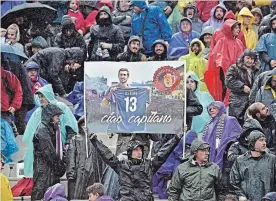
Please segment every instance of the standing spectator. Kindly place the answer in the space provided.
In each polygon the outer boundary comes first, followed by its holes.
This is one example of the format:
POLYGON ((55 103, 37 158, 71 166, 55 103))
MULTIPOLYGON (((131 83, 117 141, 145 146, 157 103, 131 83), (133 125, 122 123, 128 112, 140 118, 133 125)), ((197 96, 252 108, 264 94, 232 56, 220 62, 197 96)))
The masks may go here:
POLYGON ((210 51, 211 43, 214 32, 213 28, 210 26, 208 26, 204 28, 201 34, 199 39, 200 39, 203 44, 204 44, 205 48, 202 53, 203 59, 204 57, 207 61, 208 60, 210 51))
POLYGON ((224 23, 222 30, 225 35, 217 42, 215 46, 211 51, 209 55, 208 66, 206 71, 204 75, 204 80, 207 86, 210 93, 215 100, 222 101, 225 99, 225 104, 228 105, 228 98, 226 95, 226 90, 224 82, 226 73, 229 67, 233 64, 235 64, 240 55, 244 52, 245 48, 242 43, 237 37, 240 31, 240 24, 236 21, 231 19, 227 19, 224 23))
POLYGON ((171 59, 167 57, 167 43, 163 40, 157 40, 153 43, 152 48, 153 56, 149 58, 149 61, 160 61, 169 60, 171 59))
POLYGON ((147 61, 147 59, 145 55, 140 52, 140 40, 139 36, 131 36, 128 42, 127 49, 125 52, 119 54, 117 58, 117 61, 136 62, 143 61, 147 61))
POLYGON ((223 19, 227 11, 227 10, 224 4, 222 3, 221 3, 214 7, 213 7, 210 13, 210 19, 204 23, 202 28, 204 28, 208 26, 211 26, 214 30, 221 29, 223 26, 223 19))
POLYGON ((69 4, 68 15, 76 19, 74 19, 77 32, 80 33, 81 36, 85 35, 86 31, 85 22, 83 15, 79 9, 79 1, 77 0, 71 0, 67 3, 69 4))
POLYGON ((113 16, 113 20, 115 25, 118 25, 121 29, 123 33, 125 42, 127 42, 128 41, 130 37, 131 27, 131 21, 132 13, 133 15, 132 9, 129 3, 129 0, 117 0, 117 3, 115 9, 112 14, 113 16))
POLYGON ((268 107, 272 104, 276 103, 276 75, 272 76, 270 76, 267 78, 267 82, 260 88, 256 95, 255 102, 259 102, 263 103, 266 107, 268 107))
POLYGON ((140 37, 141 38, 141 42, 143 45, 144 52, 147 56, 151 56, 152 54, 152 46, 154 42, 158 39, 161 39, 167 42, 169 42, 171 38, 172 34, 171 29, 164 13, 159 7, 155 6, 148 6, 145 1, 146 0, 132 0, 131 2, 133 7, 134 13, 132 17, 131 30, 131 35, 136 35, 140 37))
MULTIPOLYGON (((192 22, 192 24, 193 30, 199 33, 203 32, 202 31, 203 22, 199 19, 198 18, 198 11, 197 7, 193 4, 189 4, 183 9, 184 17, 185 17, 189 18, 192 22)), ((178 24, 175 25, 178 26, 178 24)))
POLYGON ((179 25, 179 32, 173 35, 171 40, 169 44, 168 52, 168 56, 178 59, 179 59, 180 56, 183 56, 189 53, 189 50, 190 44, 193 39, 201 37, 200 36, 200 34, 192 30, 192 21, 188 18, 184 18, 180 20, 179 25))
POLYGON ((198 17, 202 22, 206 22, 208 20, 212 17, 210 14, 212 9, 216 6, 218 5, 218 1, 204 1, 200 0, 202 1, 195 1, 195 6, 197 7, 198 11, 198 17))
POLYGON ((14 24, 11 24, 7 29, 7 39, 6 43, 7 43, 19 49, 23 52, 24 52, 24 48, 22 44, 20 42, 19 44, 20 36, 20 31, 18 25, 14 24))
POLYGON ((260 8, 257 7, 253 9, 252 8, 251 12, 254 16, 254 21, 252 27, 253 30, 256 34, 258 40, 259 36, 258 33, 260 26, 263 16, 262 12, 260 8))
POLYGON ((272 30, 272 32, 270 33, 268 33, 262 36, 258 42, 256 49, 260 54, 260 58, 261 58, 263 64, 262 65, 263 69, 266 71, 276 67, 276 45, 274 45, 276 42, 276 14, 270 21, 270 26, 272 30))
POLYGON ((241 24, 241 30, 244 34, 246 41, 246 47, 251 49, 255 49, 255 48, 257 44, 257 39, 258 41, 257 35, 254 31, 252 27, 255 19, 253 15, 248 8, 244 7, 245 8, 242 8, 238 15, 238 22, 242 23, 241 24))
POLYGON ((204 73, 206 66, 207 68, 208 61, 202 57, 202 54, 204 50, 204 46, 202 42, 198 39, 193 39, 191 42, 189 52, 189 54, 181 57, 180 56, 179 60, 185 60, 186 62, 186 70, 188 71, 190 70, 194 72, 198 76, 200 81, 201 81, 201 91, 207 91, 207 88, 204 82, 204 73))
POLYGON ((244 53, 238 59, 236 64, 230 66, 226 75, 226 86, 231 90, 230 94, 229 103, 230 104, 229 111, 229 115, 235 117, 239 122, 242 127, 244 120, 244 115, 246 110, 249 105, 249 97, 250 91, 256 78, 261 72, 260 65, 260 61, 259 61, 257 52, 249 49, 246 49, 244 53))
POLYGON ((271 192, 267 194, 262 198, 262 200, 260 201, 276 201, 276 192, 271 192))
POLYGON ((87 189, 86 190, 89 196, 89 201, 113 201, 113 199, 111 197, 107 196, 104 195, 104 190, 105 190, 103 185, 100 183, 95 183, 91 186, 87 187, 87 189))
POLYGON ((49 187, 60 182, 60 177, 64 176, 65 170, 65 165, 63 161, 62 162, 63 149, 61 141, 60 125, 60 121, 59 117, 63 114, 63 111, 57 106, 49 104, 44 108, 42 110, 42 114, 40 126, 38 128, 33 139, 34 147, 34 165, 33 163, 34 171, 33 180, 34 182, 31 196, 31 200, 38 200, 43 198, 46 191, 49 187))
POLYGON ((63 49, 67 48, 78 47, 82 49, 84 53, 85 56, 86 54, 86 44, 82 36, 76 29, 75 24, 72 18, 73 17, 67 16, 69 15, 64 15, 61 22, 62 28, 62 32, 57 34, 56 38, 55 36, 54 47, 65 48, 63 49))
POLYGON ((4 166, 6 161, 4 160, 6 160, 3 154, 1 152, 0 155, 1 153, 0 164, 0 179, 1 185, 0 187, 1 191, 0 195, 1 193, 0 199, 3 201, 12 201, 14 200, 13 197, 8 178, 2 173, 2 170, 4 166))
POLYGON ((88 52, 89 58, 87 58, 91 61, 116 61, 117 55, 121 52, 123 51, 124 43, 124 39, 123 34, 121 30, 118 26, 113 24, 111 13, 110 9, 106 6, 103 6, 99 11, 96 17, 97 25, 93 26, 90 30, 91 36, 90 34, 90 39, 91 39, 88 46, 88 52))
POLYGON ((168 201, 189 200, 201 200, 216 201, 217 199, 221 200, 221 172, 219 166, 209 161, 209 153, 210 145, 206 142, 195 139, 191 145, 191 153, 192 157, 188 161, 181 164, 177 167, 173 175, 170 185, 168 189, 168 201))
POLYGON ((231 170, 230 175, 230 182, 235 191, 235 193, 239 198, 240 201, 244 201, 248 200, 253 201, 260 201, 266 193, 276 190, 275 171, 276 161, 276 157, 271 154, 266 152, 267 148, 265 135, 260 131, 254 130, 248 137, 250 151, 243 155, 237 158, 231 170))

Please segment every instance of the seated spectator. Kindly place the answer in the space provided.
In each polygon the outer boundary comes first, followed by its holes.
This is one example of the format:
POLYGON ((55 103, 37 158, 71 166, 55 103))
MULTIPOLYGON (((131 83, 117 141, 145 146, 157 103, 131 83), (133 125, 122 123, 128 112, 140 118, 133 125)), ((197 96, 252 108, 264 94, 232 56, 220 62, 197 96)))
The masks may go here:
POLYGON ((210 49, 212 39, 214 32, 213 28, 210 26, 208 26, 204 28, 201 34, 199 39, 200 39, 202 43, 203 41, 203 43, 205 47, 205 48, 202 53, 203 58, 207 60, 208 60, 210 49))
POLYGON ((192 21, 188 18, 184 18, 180 20, 179 25, 179 32, 173 35, 170 41, 168 51, 168 56, 178 59, 179 59, 180 56, 183 56, 189 53, 189 46, 192 40, 200 37, 200 34, 192 30, 192 21))
POLYGON ((14 24, 11 24, 7 29, 7 38, 6 43, 7 43, 19 49, 23 52, 24 52, 24 48, 23 45, 18 42, 20 39, 20 31, 18 25, 14 24))
POLYGON ((168 58, 167 55, 167 43, 163 40, 157 40, 153 43, 152 48, 153 56, 149 58, 149 61, 159 61, 172 60, 172 58, 168 58))
POLYGON ((13 197, 9 181, 7 177, 2 173, 2 170, 5 164, 5 160, 6 160, 4 156, 3 156, 1 152, 0 171, 0 180, 1 184, 0 187, 1 191, 0 195, 1 195, 0 199, 3 201, 12 201, 14 200, 13 197))
POLYGON ((86 190, 89 196, 89 201, 113 201, 113 199, 111 197, 107 196, 104 195, 104 186, 100 183, 95 183, 91 186, 87 187, 87 189, 86 190))
POLYGON ((68 15, 71 16, 73 19, 74 17, 77 32, 81 34, 81 36, 85 35, 86 31, 85 22, 83 15, 79 9, 79 0, 72 0, 67 3, 69 4, 68 15))
POLYGON ((131 36, 128 42, 127 50, 125 52, 121 53, 117 56, 117 61, 135 62, 146 61, 147 61, 147 59, 145 55, 140 52, 140 37, 138 36, 131 36))
POLYGON ((69 201, 66 198, 65 189, 63 185, 59 183, 56 184, 48 188, 44 195, 44 199, 42 200, 47 201, 69 201))

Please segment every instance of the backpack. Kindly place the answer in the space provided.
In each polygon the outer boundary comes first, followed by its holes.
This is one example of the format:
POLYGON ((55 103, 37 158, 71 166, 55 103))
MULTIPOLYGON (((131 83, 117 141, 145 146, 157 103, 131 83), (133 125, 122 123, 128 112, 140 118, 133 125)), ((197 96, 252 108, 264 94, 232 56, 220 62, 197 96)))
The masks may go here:
POLYGON ((31 196, 33 184, 33 179, 31 178, 23 178, 20 180, 11 188, 13 196, 15 197, 24 196, 31 196))

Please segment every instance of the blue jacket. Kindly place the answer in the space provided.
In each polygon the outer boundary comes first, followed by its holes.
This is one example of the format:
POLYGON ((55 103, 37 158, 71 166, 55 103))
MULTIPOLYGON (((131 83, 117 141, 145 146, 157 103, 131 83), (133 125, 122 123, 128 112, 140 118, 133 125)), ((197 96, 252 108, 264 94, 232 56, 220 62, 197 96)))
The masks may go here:
POLYGON ((147 12, 147 16, 145 20, 144 31, 143 40, 143 44, 145 51, 146 54, 152 52, 152 48, 151 48, 155 40, 160 39, 162 39, 166 41, 170 41, 172 34, 172 32, 167 20, 167 19, 164 13, 159 7, 155 6, 147 6, 146 2, 145 1, 141 1, 137 0, 139 1, 132 1, 132 4, 140 8, 145 9, 139 14, 134 13, 132 17, 131 30, 131 35, 143 36, 142 35, 142 27, 144 19, 147 12))

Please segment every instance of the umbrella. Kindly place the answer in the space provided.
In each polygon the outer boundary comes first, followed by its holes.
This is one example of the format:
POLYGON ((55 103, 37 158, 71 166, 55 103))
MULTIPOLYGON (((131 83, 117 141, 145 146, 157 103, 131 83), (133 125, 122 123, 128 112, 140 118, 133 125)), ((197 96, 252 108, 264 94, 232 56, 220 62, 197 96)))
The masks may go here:
POLYGON ((26 20, 35 19, 43 19, 44 21, 48 20, 52 21, 52 20, 56 19, 57 15, 57 10, 47 5, 36 2, 34 3, 25 3, 14 7, 10 10, 4 15, 1 18, 2 27, 7 28, 10 24, 14 22, 14 18, 18 17, 22 17, 24 16, 28 19, 26 20))
POLYGON ((24 52, 17 48, 12 46, 13 45, 4 44, 2 44, 0 45, 1 49, 1 55, 3 52, 3 55, 11 55, 21 57, 25 59, 29 59, 28 58, 25 54, 24 52))

